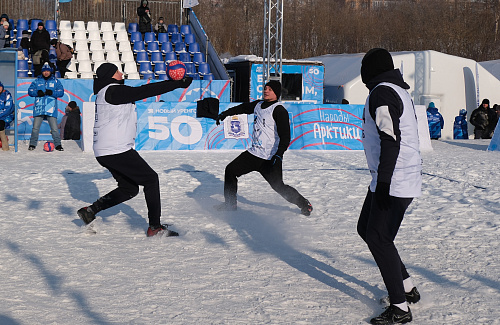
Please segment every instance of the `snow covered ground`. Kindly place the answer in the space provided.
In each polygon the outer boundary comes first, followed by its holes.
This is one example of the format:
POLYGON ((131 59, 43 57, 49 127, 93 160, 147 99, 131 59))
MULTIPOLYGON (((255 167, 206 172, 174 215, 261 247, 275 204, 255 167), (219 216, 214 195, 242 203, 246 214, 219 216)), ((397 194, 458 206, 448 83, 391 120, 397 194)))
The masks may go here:
MULTIPOLYGON (((20 143, 20 152, 0 152, 1 173, 0 182, 0 324, 364 324, 384 310, 377 300, 386 294, 382 279, 367 248, 356 232, 356 223, 370 178, 363 152, 328 151, 294 151, 285 153, 284 166, 285 182, 295 187, 312 202, 315 211, 307 218, 272 190, 257 173, 249 174, 240 179, 238 212, 217 213, 211 207, 222 200, 224 168, 239 152, 144 152, 140 153, 159 174, 162 192, 163 222, 171 223, 181 237, 146 238, 147 212, 142 193, 128 202, 101 213, 96 236, 86 233, 75 211, 115 187, 115 182, 90 154, 82 153, 75 142, 65 141, 65 152, 44 153, 41 144, 34 153, 27 151, 27 143, 20 143)), ((488 140, 433 141, 434 151, 424 153, 424 195, 412 202, 397 239, 399 250, 423 297, 422 301, 412 307, 415 324, 500 324, 500 259, 498 255, 500 239, 500 152, 486 152, 488 140)))

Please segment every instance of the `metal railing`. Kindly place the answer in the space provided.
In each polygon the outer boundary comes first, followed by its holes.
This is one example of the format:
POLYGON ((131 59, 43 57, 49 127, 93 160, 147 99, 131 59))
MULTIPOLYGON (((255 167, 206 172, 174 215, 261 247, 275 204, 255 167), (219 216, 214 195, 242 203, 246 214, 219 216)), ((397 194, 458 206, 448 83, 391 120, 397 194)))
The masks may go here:
MULTIPOLYGON (((57 4, 56 0, 0 0, 0 14, 5 13, 16 22, 20 19, 64 20, 77 21, 93 21, 125 22, 126 24, 134 22, 138 22, 137 9, 140 5, 140 1, 136 0, 73 0, 70 2, 59 4, 58 13, 56 14, 57 4)), ((156 23, 159 17, 164 17, 166 24, 180 24, 181 10, 181 0, 177 0, 159 1, 151 0, 148 5, 152 16, 152 25, 156 23)))

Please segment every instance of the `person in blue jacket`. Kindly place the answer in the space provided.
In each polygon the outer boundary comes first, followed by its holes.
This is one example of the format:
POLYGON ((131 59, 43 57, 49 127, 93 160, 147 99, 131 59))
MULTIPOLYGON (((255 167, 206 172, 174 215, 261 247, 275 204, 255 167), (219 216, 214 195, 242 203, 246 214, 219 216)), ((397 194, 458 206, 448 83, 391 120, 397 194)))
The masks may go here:
POLYGON ((33 113, 34 121, 28 150, 35 150, 38 140, 40 127, 44 118, 48 122, 51 130, 51 134, 54 141, 55 149, 59 151, 63 151, 57 125, 57 117, 58 111, 57 106, 57 98, 63 97, 64 89, 61 83, 57 80, 53 74, 53 68, 46 62, 41 69, 41 74, 31 84, 28 90, 28 95, 35 98, 33 113))
POLYGON ((441 130, 443 129, 444 125, 444 120, 442 116, 438 111, 438 110, 435 106, 434 102, 430 102, 428 107, 427 110, 427 116, 430 135, 430 139, 436 140, 440 138, 441 136, 441 130))
POLYGON ((3 84, 0 80, 0 140, 2 144, 2 150, 6 151, 9 150, 9 146, 7 137, 5 133, 5 129, 9 127, 10 123, 14 120, 14 106, 12 96, 10 92, 4 88, 3 84))
POLYGON ((455 117, 454 126, 454 139, 467 139, 469 138, 468 133, 467 112, 464 108, 459 111, 459 115, 455 117))

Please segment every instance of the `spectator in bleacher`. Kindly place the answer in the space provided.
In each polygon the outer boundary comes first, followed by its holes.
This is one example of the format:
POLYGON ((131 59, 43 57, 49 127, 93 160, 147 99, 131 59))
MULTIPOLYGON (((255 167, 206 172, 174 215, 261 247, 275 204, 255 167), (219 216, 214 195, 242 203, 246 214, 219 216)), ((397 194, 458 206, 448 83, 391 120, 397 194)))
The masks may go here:
POLYGON ((55 78, 53 69, 47 61, 41 69, 41 75, 32 82, 28 90, 28 96, 35 97, 35 101, 33 109, 33 126, 28 150, 33 150, 36 148, 38 141, 40 127, 44 119, 47 120, 51 130, 51 134, 54 141, 55 149, 59 151, 63 151, 63 147, 61 145, 61 140, 57 126, 58 102, 57 98, 64 96, 64 89, 61 83, 55 78))
POLYGON ((158 22, 155 24, 154 29, 155 32, 158 36, 158 33, 166 33, 167 31, 167 26, 164 22, 164 18, 163 17, 159 17, 158 22))
POLYGON ((61 78, 64 78, 66 72, 71 72, 71 70, 67 69, 67 67, 70 62, 73 55, 71 52, 71 50, 67 45, 60 42, 56 39, 54 39, 50 41, 51 45, 55 48, 57 57, 57 63, 56 63, 61 75, 61 78))
POLYGON ((4 48, 6 43, 7 30, 3 27, 3 24, 0 24, 0 49, 4 48))
POLYGON ((50 42, 50 36, 49 32, 45 28, 43 22, 39 22, 36 30, 32 33, 31 40, 31 45, 33 54, 32 59, 34 70, 34 77, 40 76, 42 67, 46 62, 50 62, 49 58, 50 42))
POLYGON ((144 40, 144 35, 146 32, 150 32, 152 31, 150 10, 148 6, 148 1, 146 0, 141 0, 141 4, 137 9, 137 13, 139 17, 139 22, 138 24, 139 30, 142 34, 144 40))
POLYGON ((18 47, 18 51, 28 50, 27 51, 28 55, 32 53, 31 49, 30 34, 28 30, 23 30, 22 33, 22 37, 20 43, 18 47))
POLYGON ((14 120, 14 105, 13 101, 12 96, 9 91, 5 89, 1 81, 0 82, 0 140, 2 143, 2 150, 6 151, 9 150, 8 140, 4 130, 9 127, 10 123, 14 120))
POLYGON ((0 21, 2 25, 2 27, 6 29, 6 33, 4 37, 5 38, 5 42, 3 47, 1 48, 6 47, 4 48, 10 47, 11 41, 10 35, 13 28, 14 27, 10 25, 9 18, 7 14, 2 14, 0 17, 0 21))

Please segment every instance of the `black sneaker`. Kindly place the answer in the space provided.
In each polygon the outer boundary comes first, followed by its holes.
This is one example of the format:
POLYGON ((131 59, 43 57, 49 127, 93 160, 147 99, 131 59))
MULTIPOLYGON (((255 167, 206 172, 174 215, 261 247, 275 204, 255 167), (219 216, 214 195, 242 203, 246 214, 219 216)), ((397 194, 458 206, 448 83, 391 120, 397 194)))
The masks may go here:
MULTIPOLYGON (((421 297, 416 287, 413 287, 411 291, 409 292, 405 292, 405 298, 407 302, 407 303, 414 304, 420 301, 421 297)), ((380 303, 383 305, 388 306, 390 305, 390 300, 389 296, 387 296, 380 299, 380 303)))
POLYGON ((416 303, 419 301, 420 301, 421 296, 416 287, 413 287, 411 291, 405 294, 406 301, 409 303, 416 303))
POLYGON ((147 237, 150 237, 163 234, 164 232, 165 234, 165 236, 179 236, 179 233, 176 232, 169 229, 168 230, 168 225, 161 225, 157 226, 152 226, 148 227, 147 233, 147 237))
POLYGON ((310 216, 310 215, 313 210, 313 208, 311 204, 308 200, 306 200, 306 204, 305 206, 301 208, 301 214, 303 214, 305 216, 310 216))
POLYGON ((36 150, 34 149, 37 147, 33 146, 30 145, 28 149, 30 151, 36 150))
POLYGON ((55 147, 55 150, 62 151, 64 151, 63 147, 60 145, 59 145, 55 147))
POLYGON ((406 312, 397 307, 391 304, 382 314, 377 317, 371 319, 370 322, 372 324, 400 324, 407 323, 412 321, 412 316, 411 311, 408 307, 408 311, 406 312))
POLYGON ((219 204, 214 206, 214 209, 218 211, 236 211, 237 209, 237 205, 235 204, 229 204, 225 202, 221 204, 219 204))
POLYGON ((95 218, 95 215, 93 211, 88 207, 83 207, 77 211, 77 214, 82 221, 86 224, 88 224, 92 222, 95 218))

